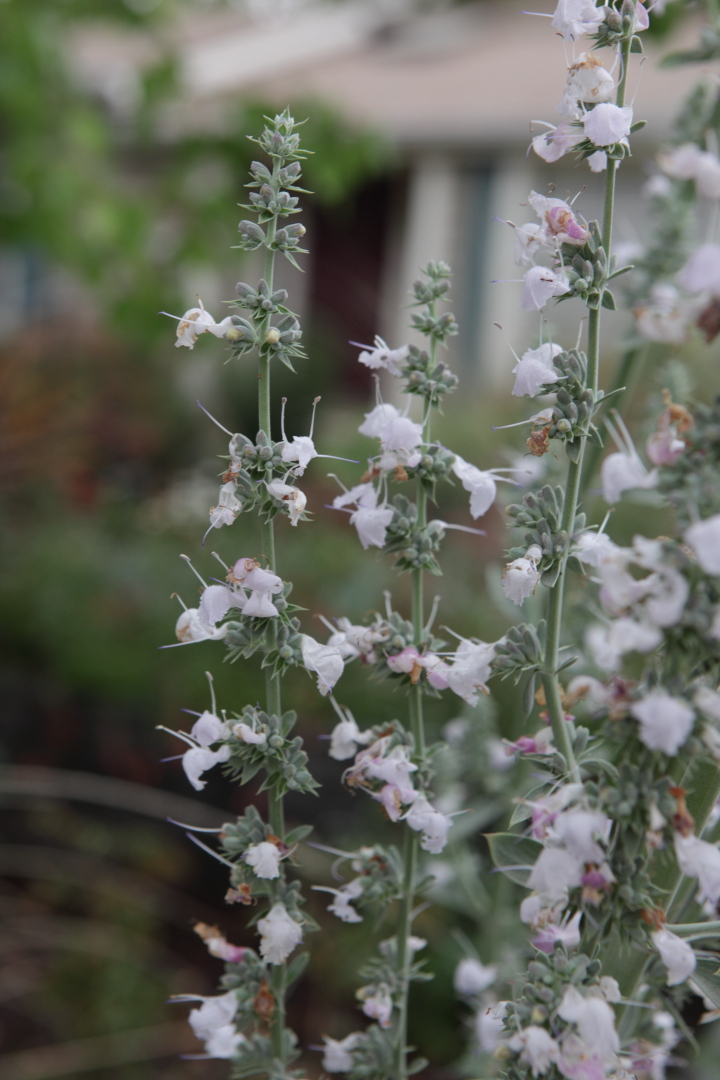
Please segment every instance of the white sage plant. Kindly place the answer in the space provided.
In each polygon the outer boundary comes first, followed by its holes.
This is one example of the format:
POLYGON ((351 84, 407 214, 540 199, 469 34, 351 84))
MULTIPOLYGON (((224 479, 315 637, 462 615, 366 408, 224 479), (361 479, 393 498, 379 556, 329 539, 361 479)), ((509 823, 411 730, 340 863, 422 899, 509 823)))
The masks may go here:
POLYGON ((308 771, 301 738, 292 736, 297 714, 282 709, 281 677, 290 665, 304 666, 327 695, 344 668, 342 653, 304 634, 289 596, 292 586, 278 574, 273 518, 284 513, 294 527, 307 520, 306 497, 298 481, 317 454, 311 435, 287 438, 282 424, 281 439, 274 439, 271 424, 271 368, 278 361, 293 369, 293 361, 303 357, 299 321, 287 305, 287 292, 274 284, 276 258, 283 255, 294 267, 305 227, 286 221, 297 214, 303 154, 294 120, 287 110, 273 118, 256 141, 266 160, 252 163, 248 210, 258 219, 239 222, 240 249, 264 252, 264 276, 256 287, 239 282, 233 313, 217 322, 200 303, 178 319, 177 345, 193 348, 204 333, 225 339, 232 359, 256 353, 258 368, 258 432, 254 437, 224 429, 230 439, 217 504, 209 510, 209 532, 231 526, 240 514, 254 513, 259 520, 259 555, 246 550, 229 566, 221 562, 222 575, 207 582, 184 555, 203 588, 197 607, 183 608, 176 627, 179 648, 211 640, 222 643, 230 660, 259 656, 266 675, 265 705, 247 705, 238 713, 218 710, 210 677, 211 709, 201 713, 189 732, 171 732, 187 744, 182 767, 194 789, 203 789, 207 771, 220 764, 230 778, 244 784, 261 775, 260 791, 267 791, 267 821, 252 804, 242 816, 220 829, 215 849, 192 833, 191 838, 226 866, 230 875, 226 902, 252 908, 251 922, 260 934, 258 950, 232 945, 217 928, 198 923, 195 927, 211 954, 226 963, 218 996, 183 995, 175 1000, 201 1003, 190 1012, 190 1025, 206 1047, 195 1056, 232 1060, 233 1076, 264 1074, 277 1080, 294 1074, 289 1067, 298 1054, 296 1035, 284 1025, 286 993, 307 965, 308 952, 296 952, 307 932, 318 928, 303 909, 299 883, 290 873, 297 844, 312 831, 309 825, 286 831, 283 802, 286 792, 312 792, 318 787, 308 771))

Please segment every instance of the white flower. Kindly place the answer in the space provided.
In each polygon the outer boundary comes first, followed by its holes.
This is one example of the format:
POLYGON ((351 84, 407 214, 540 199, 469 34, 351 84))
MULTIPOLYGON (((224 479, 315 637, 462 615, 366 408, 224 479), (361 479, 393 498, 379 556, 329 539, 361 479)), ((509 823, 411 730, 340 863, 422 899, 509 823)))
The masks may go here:
POLYGON ((520 1056, 521 1060, 530 1065, 533 1077, 545 1074, 557 1059, 559 1051, 558 1043, 554 1040, 547 1030, 535 1025, 529 1025, 511 1038, 509 1042, 510 1049, 521 1051, 520 1056))
POLYGON ((188 643, 209 640, 219 640, 223 638, 227 630, 226 626, 216 628, 209 625, 202 620, 198 609, 188 608, 183 611, 177 620, 175 630, 178 640, 182 643, 188 643))
POLYGON ((231 480, 221 486, 217 506, 211 508, 209 512, 211 527, 217 528, 232 524, 242 508, 242 503, 236 496, 236 484, 231 480))
POLYGON ((303 935, 301 925, 291 918, 285 907, 282 903, 275 903, 266 916, 258 921, 257 926, 261 935, 260 952, 264 959, 274 965, 283 963, 297 945, 301 943, 303 935))
POLYGON ((404 803, 411 803, 417 796, 409 775, 417 770, 418 766, 410 761, 408 748, 404 746, 396 746, 384 757, 370 757, 365 766, 365 771, 367 775, 397 789, 400 799, 404 803))
POLYGON ((551 829, 573 858, 582 863, 601 863, 606 856, 596 839, 597 835, 607 843, 611 825, 610 819, 600 812, 590 812, 575 807, 558 814, 551 829))
POLYGON ((720 721, 720 693, 705 686, 700 686, 693 697, 693 702, 698 709, 706 716, 716 721, 720 721))
POLYGON ((356 992, 356 996, 363 1002, 362 1010, 365 1015, 377 1021, 380 1027, 386 1029, 390 1027, 393 1004, 389 985, 381 983, 376 986, 369 986, 361 988, 356 992))
POLYGON ((715 907, 720 899, 720 852, 715 845, 702 840, 693 834, 686 837, 676 831, 674 840, 676 857, 679 866, 684 875, 698 878, 698 898, 701 903, 707 901, 715 907))
POLYGON ((208 332, 217 337, 223 337, 232 324, 232 317, 228 316, 219 323, 216 323, 212 315, 204 309, 202 302, 198 297, 199 307, 189 309, 178 321, 176 347, 185 346, 192 349, 199 335, 208 332))
POLYGON ((423 831, 423 837, 421 843, 422 849, 433 854, 439 854, 445 847, 447 840, 447 834, 452 823, 452 819, 435 809, 424 794, 419 794, 405 816, 408 825, 415 831, 423 831))
POLYGON ((700 246, 689 258, 677 276, 677 283, 690 294, 708 292, 714 296, 720 296, 720 243, 707 243, 700 246))
POLYGON ((580 136, 579 130, 569 122, 565 122, 532 138, 532 146, 535 153, 548 163, 555 163, 579 142, 580 136))
POLYGON ((553 28, 560 31, 566 40, 574 40, 583 35, 594 31, 603 22, 604 14, 602 10, 596 7, 594 0, 559 0, 551 24, 553 28))
POLYGON ((586 52, 580 54, 574 64, 569 68, 566 92, 573 100, 585 103, 597 103, 610 101, 614 95, 615 83, 613 77, 604 67, 600 59, 593 52, 586 52))
POLYGON ((212 1032, 232 1022, 237 1012, 238 1000, 234 990, 220 996, 208 997, 199 996, 192 999, 202 1001, 201 1007, 191 1010, 188 1020, 195 1034, 202 1039, 208 1038, 212 1032))
POLYGON ((264 745, 267 740, 267 734, 263 732, 256 732, 248 725, 241 721, 233 727, 233 733, 238 739, 250 745, 264 745))
POLYGON ((220 1059, 229 1059, 233 1057, 239 1045, 245 1042, 245 1037, 235 1029, 233 1022, 237 1009, 237 998, 234 991, 218 997, 199 997, 190 999, 203 1001, 201 1008, 191 1010, 188 1020, 196 1036, 206 1043, 206 1054, 210 1057, 220 1059))
POLYGON ((720 575, 720 513, 690 526, 684 533, 684 538, 687 544, 692 548, 703 571, 716 576, 720 575))
POLYGON ((690 944, 663 927, 663 928, 651 934, 651 939, 668 971, 667 982, 668 986, 678 985, 686 981, 694 971, 696 966, 696 959, 695 954, 690 944))
POLYGON ((273 498, 285 504, 288 511, 291 525, 296 526, 305 508, 307 501, 305 494, 297 488, 287 484, 276 478, 266 484, 268 492, 273 498))
POLYGON ((365 419, 358 429, 359 433, 372 438, 379 438, 382 430, 388 424, 390 420, 400 417, 400 414, 396 407, 390 404, 382 403, 377 405, 371 412, 365 415, 365 419))
POLYGON ((720 195, 720 162, 717 155, 703 150, 694 143, 688 143, 657 156, 660 166, 667 175, 677 179, 692 179, 696 181, 699 194, 708 199, 717 199, 720 195))
POLYGON ((345 760, 356 755, 358 745, 367 742, 369 737, 361 733, 354 718, 348 715, 345 719, 340 721, 334 728, 332 732, 329 752, 329 756, 336 760, 345 760))
POLYGON ((563 351, 560 346, 550 343, 545 343, 538 348, 527 350, 512 370, 516 377, 512 392, 513 396, 527 396, 534 397, 539 393, 543 385, 556 383, 561 377, 552 364, 552 359, 563 351))
POLYGON ((229 746, 224 746, 215 752, 205 748, 193 747, 184 753, 182 759, 183 768, 187 777, 194 789, 199 791, 204 789, 206 782, 200 779, 203 773, 219 763, 225 762, 229 759, 231 751, 229 746))
POLYGON ((243 857, 244 861, 251 867, 258 878, 267 879, 277 879, 280 875, 279 867, 281 859, 281 852, 275 844, 266 841, 256 844, 249 845, 243 857))
POLYGON ((475 520, 485 514, 494 501, 497 494, 496 482, 491 471, 483 471, 456 455, 451 466, 452 470, 461 482, 464 489, 471 494, 470 505, 470 513, 475 520))
POLYGON ((243 610, 246 600, 245 593, 236 593, 224 585, 211 585, 204 590, 201 598, 198 613, 201 622, 208 626, 213 626, 223 618, 232 606, 243 610))
POLYGON ((327 1073, 342 1073, 351 1071, 353 1067, 352 1051, 362 1039, 362 1032, 353 1032, 341 1040, 335 1040, 323 1035, 325 1045, 322 1066, 327 1073))
POLYGON ((312 438, 308 436, 295 436, 291 443, 285 443, 281 454, 281 460, 287 463, 298 462, 297 467, 292 471, 296 475, 301 476, 304 472, 311 460, 318 456, 312 438))
POLYGON ((358 537, 364 549, 367 550, 369 546, 384 547, 387 529, 392 521, 394 512, 391 507, 382 506, 378 508, 360 507, 351 514, 350 523, 357 529, 358 537))
POLYGON ((581 534, 574 546, 573 553, 583 563, 598 568, 609 559, 614 559, 621 549, 606 534, 593 531, 581 534))
POLYGON ((628 453, 620 452, 614 452, 604 459, 601 469, 601 474, 604 498, 607 503, 612 504, 616 503, 624 491, 640 488, 646 490, 654 488, 658 481, 658 474, 656 469, 648 472, 637 457, 628 453))
POLYGON ((493 965, 485 965, 475 958, 466 957, 459 962, 455 970, 453 984, 456 993, 464 997, 469 997, 484 992, 497 978, 497 967, 493 965))
POLYGON ((344 671, 344 663, 341 651, 333 646, 320 644, 308 635, 301 635, 301 646, 303 662, 305 669, 318 675, 318 690, 324 696, 330 692, 344 671))
POLYGON ((334 900, 326 909, 346 923, 357 923, 362 921, 362 917, 352 905, 352 901, 359 898, 363 892, 362 882, 359 878, 350 882, 341 889, 337 890, 330 889, 326 890, 334 894, 334 900))
POLYGON ((607 168, 607 155, 604 151, 598 150, 586 158, 587 162, 592 173, 599 173, 605 171, 607 168))
POLYGON ((423 432, 422 425, 411 421, 409 417, 398 415, 389 419, 382 427, 380 434, 381 443, 386 451, 409 451, 422 444, 423 440, 423 432))
POLYGON ((533 266, 525 274, 523 280, 523 287, 520 304, 523 309, 530 311, 540 311, 551 298, 568 293, 570 289, 565 270, 556 271, 542 266, 533 266))
POLYGON ((394 350, 390 349, 382 338, 376 335, 374 341, 374 347, 363 346, 358 361, 373 370, 384 368, 394 375, 401 375, 398 364, 409 356, 409 345, 404 345, 394 350))
POLYGON ((521 606, 526 598, 534 593, 541 575, 537 568, 537 561, 540 557, 540 550, 535 546, 526 552, 526 556, 511 561, 506 567, 502 576, 502 588, 504 595, 518 606, 521 606), (530 557, 534 550, 538 552, 537 558, 530 557))
POLYGON ((658 283, 651 288, 650 299, 634 309, 637 330, 647 340, 673 344, 681 344, 686 340, 689 324, 694 313, 693 306, 682 300, 678 291, 673 285, 666 283, 658 283))
POLYGON ((510 1002, 502 1001, 496 1004, 479 1010, 475 1020, 475 1032, 480 1049, 487 1053, 493 1053, 505 1040, 504 1021, 510 1002))
POLYGON ((612 146, 628 136, 633 122, 633 108, 629 106, 619 106, 605 102, 594 107, 592 111, 586 114, 584 120, 584 134, 595 146, 602 147, 612 146))
MULTIPOLYGON (((514 226, 515 232, 514 259, 516 265, 534 265, 534 256, 543 250, 547 250, 551 247, 548 243, 545 231, 542 226, 536 223, 527 223, 521 226, 514 226)), ((546 136, 537 136, 536 139, 544 139, 546 136)))
POLYGON ((611 671, 617 670, 623 654, 634 651, 644 654, 656 648, 662 642, 662 634, 659 628, 649 623, 624 617, 612 621, 607 628, 597 625, 589 627, 585 636, 585 643, 598 667, 611 671))
POLYGON ((539 855, 528 878, 527 886, 549 900, 563 900, 569 890, 580 885, 584 865, 562 848, 546 848, 539 855))
POLYGON ((539 927, 536 936, 533 940, 535 947, 548 954, 553 955, 555 941, 562 941, 569 952, 578 947, 581 939, 580 924, 582 917, 582 912, 577 912, 570 919, 566 919, 559 924, 548 921, 539 927))
POLYGON ((491 664, 494 657, 497 643, 462 641, 457 650, 452 664, 447 673, 447 683, 451 690, 473 707, 478 701, 478 692, 487 692, 486 684, 491 674, 491 664))
POLYGON ((581 1038, 591 1055, 596 1054, 605 1062, 609 1063, 620 1048, 619 1038, 615 1029, 615 1018, 613 1010, 603 998, 593 996, 583 997, 575 986, 569 986, 565 992, 558 1010, 559 1015, 565 1020, 576 1025, 581 1038))

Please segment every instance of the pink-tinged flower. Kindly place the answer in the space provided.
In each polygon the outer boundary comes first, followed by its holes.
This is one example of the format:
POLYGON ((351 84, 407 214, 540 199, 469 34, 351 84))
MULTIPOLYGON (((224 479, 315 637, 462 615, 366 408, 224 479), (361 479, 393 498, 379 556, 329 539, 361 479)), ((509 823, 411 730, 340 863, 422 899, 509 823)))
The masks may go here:
POLYGON ((559 0, 552 19, 552 27, 560 32, 566 40, 573 41, 586 34, 594 32, 604 20, 604 14, 602 9, 596 7, 594 0, 559 0))
POLYGON ((409 345, 404 345, 394 350, 389 348, 385 341, 380 337, 376 335, 374 341, 374 347, 366 346, 360 346, 362 350, 357 360, 372 370, 383 369, 387 370, 394 375, 400 375, 401 371, 398 365, 409 356, 409 345))
POLYGON ((486 966, 476 959, 471 957, 465 957, 458 964, 454 972, 453 985, 456 993, 462 997, 472 997, 481 993, 497 980, 497 968, 494 964, 486 966))
POLYGON ((263 958, 272 965, 282 964, 298 944, 302 943, 303 935, 301 925, 291 918, 285 907, 282 903, 275 903, 266 916, 258 921, 257 926, 261 935, 260 952, 263 958))
POLYGON ((605 1080, 607 1073, 606 1062, 597 1055, 590 1052, 581 1037, 571 1032, 563 1037, 560 1054, 557 1062, 557 1066, 561 1074, 569 1080, 605 1080))
POLYGON ((560 124, 532 138, 532 146, 535 153, 548 163, 554 163, 572 149, 580 140, 580 131, 568 121, 560 124))
POLYGON ((391 671, 396 674, 406 674, 414 676, 414 682, 419 678, 422 666, 419 652, 415 646, 408 646, 399 653, 386 657, 386 662, 391 671))
POLYGON ((231 316, 227 317, 217 324, 212 315, 204 309, 202 302, 198 297, 199 307, 192 308, 185 312, 182 317, 168 316, 178 320, 176 347, 184 346, 193 349, 199 335, 208 332, 219 338, 224 336, 233 325, 231 316))
POLYGON ((552 360, 563 351, 560 346, 550 343, 546 343, 535 349, 527 350, 512 370, 516 377, 512 392, 513 396, 536 396, 545 384, 555 384, 561 377, 553 365, 552 360))
POLYGON ((545 728, 536 733, 535 736, 521 736, 515 742, 510 745, 513 749, 522 754, 527 754, 548 755, 554 753, 554 747, 552 744, 553 735, 551 729, 545 728))
POLYGON ((210 955, 229 963, 240 963, 248 949, 233 945, 228 942, 217 926, 212 926, 198 921, 194 926, 194 931, 204 942, 210 955))
POLYGON ((422 665, 425 670, 428 683, 436 690, 444 690, 448 688, 449 684, 450 666, 440 657, 433 653, 426 653, 422 659, 422 665))
POLYGON ((511 1038, 508 1044, 511 1049, 520 1052, 520 1059, 530 1066, 533 1077, 537 1077, 548 1072, 557 1059, 559 1051, 559 1046, 546 1029, 535 1025, 529 1025, 511 1038))
POLYGON ((557 245, 564 243, 580 245, 584 244, 589 234, 587 229, 577 221, 571 206, 565 201, 544 196, 532 191, 529 197, 529 202, 544 225, 547 240, 557 245))
POLYGON ((693 294, 707 292, 716 297, 720 297, 720 243, 707 243, 700 246, 689 258, 677 276, 677 283, 688 292, 693 294))
POLYGON ((578 947, 581 936, 580 932, 581 912, 576 912, 570 919, 563 922, 558 925, 550 922, 541 927, 533 940, 535 947, 548 955, 552 955, 556 941, 561 941, 569 952, 578 947))
POLYGON ((610 72, 606 70, 598 56, 591 52, 585 52, 580 54, 575 62, 569 69, 566 90, 567 95, 571 100, 591 104, 606 102, 612 99, 615 89, 615 82, 610 72))
POLYGON ((582 785, 578 783, 562 785, 554 791, 531 802, 532 812, 531 816, 533 837, 538 840, 544 840, 547 834, 547 829, 555 820, 558 814, 582 794, 582 785))
POLYGON ((535 890, 543 899, 557 901, 565 899, 568 891, 580 885, 583 872, 583 864, 566 850, 559 848, 546 848, 539 855, 530 873, 527 884, 528 888, 535 890))
POLYGON ((684 533, 684 539, 696 555, 699 565, 705 573, 716 576, 720 576, 720 513, 690 526, 684 533))
POLYGON ((678 864, 683 874, 698 879, 698 900, 702 903, 708 901, 714 908, 720 899, 720 852, 715 845, 702 840, 694 835, 684 836, 677 831, 674 838, 675 852, 678 864))
POLYGON ((650 434, 646 442, 646 453, 651 462, 657 466, 666 466, 671 465, 683 454, 687 444, 676 435, 671 427, 650 434))
POLYGON ((399 820, 402 814, 402 803, 399 790, 394 784, 386 784, 380 791, 372 794, 372 797, 380 803, 387 816, 390 821, 395 822, 399 820))
POLYGON ((418 794, 404 818, 411 829, 422 832, 421 848, 429 853, 436 854, 442 853, 447 841, 447 834, 452 823, 452 819, 434 808, 424 794, 418 794))
POLYGON ((363 1002, 362 1009, 363 1013, 370 1018, 376 1020, 381 1028, 385 1029, 390 1028, 393 1005, 390 987, 385 983, 381 983, 376 986, 372 985, 360 988, 356 993, 356 997, 363 1002))
POLYGON ((520 304, 523 309, 530 311, 540 311, 551 298, 566 294, 571 290, 564 270, 554 271, 544 266, 533 266, 525 274, 523 280, 523 287, 520 304))
POLYGON ((664 927, 650 935, 653 944, 660 954, 662 960, 667 969, 667 986, 678 985, 686 981, 694 972, 696 965, 696 957, 691 945, 664 927))
POLYGON ((320 694, 324 696, 331 692, 344 670, 344 660, 340 650, 332 646, 320 644, 308 635, 302 634, 301 639, 301 645, 303 664, 307 671, 317 674, 317 683, 320 694))
POLYGON ((583 124, 585 136, 597 147, 609 147, 628 137, 633 123, 633 110, 631 106, 619 106, 606 102, 597 105, 589 112, 585 116, 583 124))
POLYGON ((350 1072, 354 1066, 352 1051, 362 1040, 363 1036, 362 1032, 353 1032, 342 1040, 335 1040, 326 1036, 322 1036, 325 1044, 322 1062, 322 1068, 329 1073, 343 1073, 350 1072))

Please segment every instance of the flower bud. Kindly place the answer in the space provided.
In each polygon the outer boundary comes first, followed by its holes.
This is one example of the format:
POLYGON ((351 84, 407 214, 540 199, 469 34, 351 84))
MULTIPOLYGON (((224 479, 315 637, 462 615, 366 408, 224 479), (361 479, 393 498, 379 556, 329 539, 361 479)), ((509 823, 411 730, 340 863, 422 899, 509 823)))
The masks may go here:
POLYGON ((280 340, 281 335, 279 330, 275 327, 270 327, 267 331, 264 338, 265 342, 270 345, 275 344, 280 340))

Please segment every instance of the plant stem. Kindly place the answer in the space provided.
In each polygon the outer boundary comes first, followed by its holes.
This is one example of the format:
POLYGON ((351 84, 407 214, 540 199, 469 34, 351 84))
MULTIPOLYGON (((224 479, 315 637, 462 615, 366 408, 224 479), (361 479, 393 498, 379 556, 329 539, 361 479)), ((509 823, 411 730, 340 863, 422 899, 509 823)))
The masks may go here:
MULTIPOLYGON (((285 1073, 285 1021, 286 963, 272 965, 270 984, 275 1003, 275 1007, 270 1025, 272 1054, 285 1073)), ((259 428, 272 442, 270 354, 261 351, 258 362, 258 420, 259 428)), ((285 833, 283 796, 272 786, 268 791, 268 821, 273 834, 283 841, 285 833)), ((266 672, 266 709, 269 714, 280 716, 282 711, 280 677, 268 668, 266 672)), ((261 549, 270 569, 277 572, 274 530, 274 521, 261 523, 261 549)), ((269 247, 265 251, 264 277, 272 294, 276 252, 269 247)), ((272 619, 268 623, 266 642, 269 650, 276 646, 276 628, 272 619)), ((261 322, 259 336, 262 348, 266 334, 271 324, 271 312, 261 322)), ((277 224, 277 217, 268 222, 267 236, 270 243, 274 240, 277 224)), ((278 176, 279 164, 276 158, 273 164, 273 181, 278 176)))

